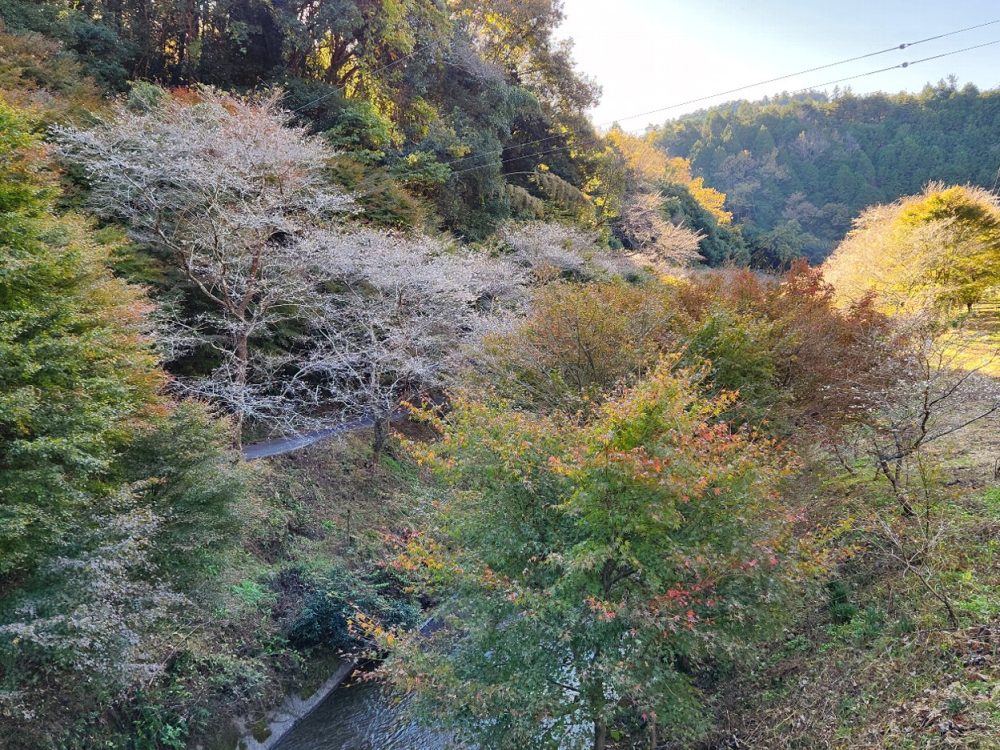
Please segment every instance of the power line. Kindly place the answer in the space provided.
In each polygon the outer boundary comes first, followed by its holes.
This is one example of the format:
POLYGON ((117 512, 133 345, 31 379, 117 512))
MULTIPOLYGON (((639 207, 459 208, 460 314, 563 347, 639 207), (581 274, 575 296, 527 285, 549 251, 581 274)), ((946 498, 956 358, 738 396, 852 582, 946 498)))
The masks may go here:
POLYGON ((973 50, 1000 44, 1000 39, 991 41, 948 52, 915 60, 844 78, 815 85, 805 89, 801 89, 792 93, 801 93, 816 88, 820 88, 846 82, 896 69, 904 69, 920 63, 958 54, 973 50))
MULTIPOLYGON (((601 125, 612 124, 618 121, 625 121, 658 113, 719 97, 728 95, 759 86, 777 82, 810 73, 895 51, 906 49, 921 44, 973 30, 1000 23, 1000 19, 994 20, 908 43, 904 43, 897 46, 836 62, 819 66, 795 73, 787 74, 753 84, 749 84, 715 94, 705 96, 632 115, 609 122, 601 125)), ((882 69, 876 72, 881 72, 899 67, 907 67, 907 63, 882 69)), ((967 50, 959 50, 944 56, 967 50)), ((908 64, 914 64, 925 60, 919 60, 908 64)))
MULTIPOLYGON (((801 89, 793 93, 807 92, 814 89, 837 84, 897 69, 903 69, 922 63, 947 57, 995 45, 1000 44, 1000 38, 992 41, 963 48, 878 69, 801 89)), ((500 161, 500 165, 519 160, 545 155, 563 150, 565 146, 561 145, 555 148, 544 151, 515 156, 500 161)), ((488 167, 495 166, 495 164, 480 164, 451 172, 452 176, 488 167)), ((553 138, 547 138, 532 142, 538 144, 553 138)), ((503 151, 490 153, 503 155, 503 151)), ((530 142, 519 146, 532 145, 530 142)), ((674 106, 684 106, 682 103, 674 106)), ((999 20, 990 23, 999 23, 999 20)), ((697 100, 713 97, 704 97, 697 100)), ((449 164, 455 162, 443 162, 449 164)), ((479 154, 485 156, 490 154, 479 154)))
MULTIPOLYGON (((762 86, 814 72, 831 68, 896 51, 1000 23, 1000 18, 989 21, 887 48, 765 80, 658 108, 601 123, 596 127, 602 127, 659 113, 762 86)), ((502 150, 498 152, 486 152, 459 158, 441 163, 450 165, 476 158, 502 154, 502 150)), ((927 58, 882 69, 843 80, 849 80, 914 64, 936 58, 927 58)), ((562 137, 561 135, 552 135, 517 145, 522 147, 541 144, 562 137)), ((945 56, 968 50, 960 50, 940 56, 945 56)))
MULTIPOLYGON (((560 145, 547 150, 526 154, 502 160, 498 163, 501 165, 511 162, 534 157, 539 157, 565 150, 565 145, 560 145)), ((477 170, 496 166, 495 162, 494 164, 484 164, 476 165, 459 170, 451 171, 449 177, 477 170)))

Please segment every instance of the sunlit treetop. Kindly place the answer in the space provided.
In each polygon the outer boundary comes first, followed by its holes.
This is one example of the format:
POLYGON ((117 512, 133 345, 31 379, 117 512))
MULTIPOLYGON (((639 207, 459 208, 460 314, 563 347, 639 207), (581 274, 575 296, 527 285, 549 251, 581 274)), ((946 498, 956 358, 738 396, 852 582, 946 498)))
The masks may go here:
POLYGON ((854 228, 824 266, 827 278, 836 287, 841 300, 854 301, 873 291, 882 308, 891 312, 958 306, 969 308, 988 297, 1000 281, 1000 200, 990 192, 978 187, 930 184, 921 195, 904 198, 892 204, 870 207, 855 221, 854 228))

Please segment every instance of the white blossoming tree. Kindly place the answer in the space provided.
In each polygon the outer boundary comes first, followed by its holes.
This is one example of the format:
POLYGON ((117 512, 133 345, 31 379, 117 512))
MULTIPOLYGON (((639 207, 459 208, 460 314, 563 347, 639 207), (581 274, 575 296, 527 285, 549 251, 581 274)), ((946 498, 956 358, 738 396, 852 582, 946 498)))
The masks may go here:
POLYGON ((209 399, 235 418, 237 443, 247 417, 287 425, 303 412, 302 392, 295 377, 276 377, 288 365, 287 358, 266 357, 253 343, 272 334, 278 324, 297 317, 313 296, 313 284, 300 260, 301 239, 308 231, 353 208, 352 198, 329 183, 323 171, 333 152, 323 141, 290 124, 290 114, 281 110, 279 92, 251 100, 203 89, 194 102, 164 96, 151 98, 140 106, 121 103, 91 130, 56 129, 64 159, 81 167, 90 185, 89 204, 98 215, 125 223, 134 242, 170 260, 209 311, 192 320, 190 316, 167 337, 175 350, 192 347, 214 351, 215 366, 209 376, 178 380, 183 392, 209 399))
POLYGON ((319 232, 310 238, 310 256, 314 275, 325 281, 326 294, 321 308, 310 322, 310 335, 314 345, 305 373, 332 390, 326 397, 339 404, 343 413, 372 421, 375 457, 384 449, 390 422, 401 401, 445 384, 445 377, 456 370, 463 344, 479 335, 484 320, 523 302, 525 277, 522 270, 506 262, 456 248, 429 237, 409 237, 381 231, 319 232))

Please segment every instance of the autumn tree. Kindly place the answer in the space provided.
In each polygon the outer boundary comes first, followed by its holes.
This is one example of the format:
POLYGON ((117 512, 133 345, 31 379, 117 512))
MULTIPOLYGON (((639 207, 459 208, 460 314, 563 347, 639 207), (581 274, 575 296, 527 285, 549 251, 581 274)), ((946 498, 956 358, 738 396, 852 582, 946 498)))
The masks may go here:
POLYGON ((619 153, 628 169, 633 173, 632 180, 654 185, 663 181, 684 186, 701 206, 712 215, 719 224, 727 225, 732 222, 732 213, 725 210, 726 194, 705 185, 704 177, 693 177, 691 161, 682 157, 670 156, 657 145, 653 133, 642 137, 630 134, 616 126, 610 130, 606 137, 609 146, 619 153))
POLYGON ((698 252, 702 235, 679 224, 675 224, 664 216, 663 196, 649 192, 641 192, 627 199, 621 216, 621 231, 629 247, 653 262, 667 268, 691 264, 700 259, 698 252))
POLYGON ((826 275, 845 299, 858 299, 869 291, 876 293, 882 305, 890 310, 912 313, 930 307, 960 305, 970 310, 1000 279, 1000 204, 995 196, 982 189, 931 184, 921 195, 904 198, 891 205, 871 207, 857 219, 853 230, 825 264, 826 275))
POLYGON ((892 381, 893 325, 868 296, 845 308, 838 306, 834 290, 820 271, 799 260, 782 277, 768 277, 743 269, 718 271, 695 278, 678 288, 676 297, 678 334, 686 343, 685 356, 690 363, 708 361, 710 381, 716 389, 740 391, 741 399, 733 416, 759 424, 766 420, 768 430, 782 434, 807 432, 826 440, 845 425, 865 416, 872 394, 892 381))
POLYGON ((209 399, 235 418, 237 441, 245 419, 291 424, 302 409, 302 393, 287 390, 298 381, 278 374, 289 362, 268 356, 256 346, 280 325, 301 315, 303 305, 313 298, 313 287, 297 251, 307 231, 352 208, 351 198, 328 183, 323 170, 333 153, 322 141, 289 124, 290 115, 281 110, 278 92, 254 101, 204 90, 191 102, 162 95, 119 105, 92 130, 57 129, 64 159, 83 168, 90 190, 88 201, 96 214, 125 222, 132 239, 179 270, 189 290, 189 309, 206 311, 183 317, 176 338, 179 349, 194 348, 218 362, 207 376, 179 379, 182 391, 209 399))
POLYGON ((489 333, 473 357, 470 378, 486 391, 492 391, 514 407, 543 412, 588 413, 616 388, 633 383, 653 369, 661 356, 680 342, 675 334, 674 295, 671 289, 654 282, 641 286, 619 283, 552 284, 537 291, 526 316, 506 330, 489 333))
POLYGON ((457 371, 462 345, 478 335, 481 320, 516 301, 526 280, 516 267, 427 238, 413 238, 376 231, 314 233, 300 262, 309 263, 313 277, 327 289, 309 322, 310 355, 301 372, 327 391, 323 398, 336 407, 343 417, 370 420, 373 428, 373 450, 376 461, 385 445, 392 416, 401 410, 401 401, 443 387, 446 377, 457 371))
POLYGON ((429 638, 412 638, 386 668, 401 689, 413 692, 419 705, 462 737, 483 746, 552 746, 604 749, 626 727, 642 727, 653 746, 661 738, 692 741, 703 726, 695 680, 701 664, 747 638, 778 602, 787 529, 773 492, 784 461, 778 448, 746 432, 735 432, 717 418, 732 396, 703 400, 691 372, 676 372, 667 360, 631 389, 604 405, 585 423, 509 409, 506 405, 462 397, 441 427, 445 438, 426 455, 443 479, 438 494, 443 550, 452 550, 434 568, 454 571, 454 595, 437 613, 444 626, 429 638))
POLYGON ((700 256, 714 263, 743 254, 739 236, 729 229, 733 215, 724 209, 726 195, 704 185, 703 178, 693 178, 689 161, 676 157, 670 157, 655 144, 652 136, 640 137, 627 133, 616 125, 606 136, 608 147, 603 163, 604 180, 610 190, 601 197, 601 209, 608 218, 615 218, 619 236, 628 246, 669 264, 688 263, 700 256))
POLYGON ((611 393, 644 377, 663 355, 680 351, 685 366, 705 368, 704 388, 715 393, 738 391, 741 397, 726 416, 776 434, 808 433, 826 438, 867 412, 869 396, 892 380, 892 372, 885 367, 892 354, 892 323, 866 299, 844 310, 836 305, 834 291, 818 271, 800 262, 781 278, 765 277, 746 270, 712 271, 684 280, 599 280, 586 284, 558 283, 536 290, 524 318, 488 335, 472 357, 472 376, 479 387, 496 393, 519 408, 586 414, 611 393))
POLYGON ((532 283, 543 283, 557 279, 583 281, 601 277, 634 274, 638 272, 638 268, 625 254, 601 248, 596 234, 570 224, 553 222, 530 221, 526 222, 506 222, 498 227, 495 237, 502 257, 519 269, 530 274, 532 283))
POLYGON ((668 181, 686 186, 696 201, 722 225, 728 225, 732 222, 733 214, 725 209, 726 195, 720 191, 706 185, 703 177, 693 177, 691 162, 681 157, 671 157, 667 163, 666 173, 668 181))
POLYGON ((632 174, 630 180, 653 184, 669 175, 674 176, 671 161, 663 150, 657 148, 651 139, 633 135, 616 126, 609 131, 606 137, 609 146, 621 156, 624 164, 632 174))

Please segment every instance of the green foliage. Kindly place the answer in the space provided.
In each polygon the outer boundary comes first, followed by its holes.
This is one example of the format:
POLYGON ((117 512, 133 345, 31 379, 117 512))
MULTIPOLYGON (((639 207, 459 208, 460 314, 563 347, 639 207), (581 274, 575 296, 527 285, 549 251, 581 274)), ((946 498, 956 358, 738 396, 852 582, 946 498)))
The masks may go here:
POLYGON ((740 417, 759 425, 779 403, 787 399, 787 394, 783 393, 778 375, 778 359, 777 346, 779 342, 778 322, 750 314, 743 314, 721 305, 708 310, 692 332, 684 359, 693 364, 704 361, 710 369, 709 380, 717 390, 739 392, 741 399, 738 409, 740 417))
POLYGON ((14 34, 0 32, 0 94, 9 104, 33 111, 38 119, 36 127, 66 117, 80 118, 101 106, 100 91, 75 56, 56 41, 34 32, 14 34))
POLYGON ((382 627, 411 629, 419 624, 420 609, 410 596, 403 593, 400 584, 388 570, 369 572, 357 572, 338 565, 319 576, 312 576, 303 581, 308 591, 301 609, 287 631, 287 637, 293 646, 300 649, 311 649, 320 647, 337 651, 356 651, 365 644, 361 636, 362 630, 355 622, 360 619, 380 623, 382 627))
POLYGON ((540 219, 544 218, 546 209, 545 202, 533 195, 526 189, 516 185, 507 184, 505 188, 510 202, 512 213, 515 218, 540 219))
POLYGON ((557 215, 578 219, 583 223, 587 223, 587 219, 593 215, 593 208, 589 199, 581 190, 566 180, 548 171, 538 171, 533 174, 530 179, 555 207, 557 215))
POLYGON ((0 244, 5 248, 0 261, 0 451, 0 575, 29 569, 60 546, 68 533, 77 529, 90 512, 94 494, 102 494, 101 482, 130 432, 160 406, 156 391, 163 381, 142 327, 148 307, 139 290, 113 278, 107 269, 108 250, 87 236, 88 225, 76 216, 55 217, 51 212, 53 191, 44 180, 44 166, 26 122, 0 103, 0 244))
POLYGON ((828 582, 825 586, 828 598, 828 607, 832 621, 837 624, 842 624, 850 622, 858 612, 858 608, 850 601, 850 591, 846 583, 841 580, 835 579, 828 582))
POLYGON ((363 212, 361 217, 365 222, 376 226, 406 229, 421 228, 428 224, 431 210, 425 201, 412 194, 384 168, 370 166, 347 156, 338 156, 329 165, 330 176, 335 182, 354 194, 363 212))
POLYGON ((231 452, 226 449, 228 435, 224 424, 210 418, 203 407, 193 403, 182 403, 175 406, 149 429, 139 432, 117 459, 113 476, 127 483, 148 482, 143 497, 144 505, 162 518, 150 550, 151 561, 160 572, 185 590, 195 587, 227 553, 239 537, 240 522, 235 510, 249 491, 246 472, 234 462, 231 452))
POLYGON ((384 156, 384 151, 395 143, 398 139, 391 122, 379 114, 369 102, 353 102, 342 99, 343 107, 330 127, 323 130, 324 134, 334 147, 352 152, 355 158, 374 160, 384 156))
POLYGON ((4 57, 25 60, 24 53, 31 50, 42 53, 26 71, 32 77, 40 77, 39 83, 51 82, 45 88, 58 95, 72 95, 72 89, 65 84, 74 79, 73 88, 89 87, 88 94, 96 99, 95 80, 103 90, 123 91, 128 78, 126 67, 131 61, 132 49, 113 29, 75 9, 68 9, 55 3, 39 3, 20 0, 0 0, 0 19, 7 34, 0 34, 4 57))
POLYGON ((460 400, 444 425, 444 441, 426 451, 441 474, 442 552, 455 577, 455 597, 443 608, 448 627, 429 640, 415 639, 390 667, 400 683, 465 738, 483 746, 604 747, 610 734, 629 727, 658 725, 674 739, 694 740, 704 728, 694 677, 718 654, 731 654, 767 621, 780 596, 785 528, 771 491, 783 470, 780 450, 717 420, 729 401, 703 399, 689 373, 676 373, 666 361, 630 390, 606 403, 586 422, 520 412, 500 403, 460 400))
POLYGON ((172 404, 161 392, 165 381, 146 333, 151 308, 139 289, 114 278, 108 268, 112 249, 80 217, 55 213, 56 178, 27 120, 0 104, 0 383, 0 586, 4 591, 0 614, 0 731, 13 747, 91 747, 92 737, 134 736, 138 747, 180 747, 185 740, 189 718, 134 698, 141 689, 172 681, 171 669, 190 648, 189 639, 208 603, 199 600, 209 576, 238 540, 233 509, 245 493, 244 473, 225 448, 221 428, 196 404, 172 404), (135 728, 108 726, 115 709, 136 710, 135 728), (44 715, 43 726, 29 719, 44 715))
POLYGON ((416 151, 401 159, 393 168, 393 172, 403 184, 416 189, 426 191, 435 186, 443 184, 449 178, 451 170, 447 165, 439 162, 434 154, 426 151, 416 151))
POLYGON ((149 112, 157 109, 169 99, 169 93, 161 87, 144 81, 136 81, 130 88, 126 102, 126 107, 130 110, 136 112, 149 112))
MULTIPOLYGON (((52 70, 70 65, 95 77, 105 90, 121 91, 128 80, 154 80, 175 88, 202 83, 240 91, 274 85, 288 92, 284 105, 315 132, 324 133, 335 147, 373 173, 376 184, 363 186, 380 196, 371 201, 375 223, 420 228, 428 212, 414 208, 407 191, 433 203, 438 226, 480 241, 511 214, 506 174, 530 174, 543 167, 553 180, 562 180, 559 195, 572 198, 571 214, 587 200, 581 189, 593 175, 590 157, 601 145, 584 113, 596 98, 596 88, 573 70, 572 60, 553 36, 562 12, 558 3, 498 4, 487 13, 481 3, 473 7, 433 0, 331 0, 307 13, 302 7, 249 0, 226 0, 204 8, 166 3, 108 2, 101 0, 70 11, 54 0, 0 0, 4 18, 12 29, 44 35, 31 43, 47 52, 9 74, 33 79, 36 68, 52 70), (535 145, 542 138, 549 145, 542 156, 535 145), (529 83, 521 71, 533 69, 529 83), (461 158, 460 169, 448 165, 461 158)), ((53 84, 44 87, 61 96, 65 87, 53 84)))

